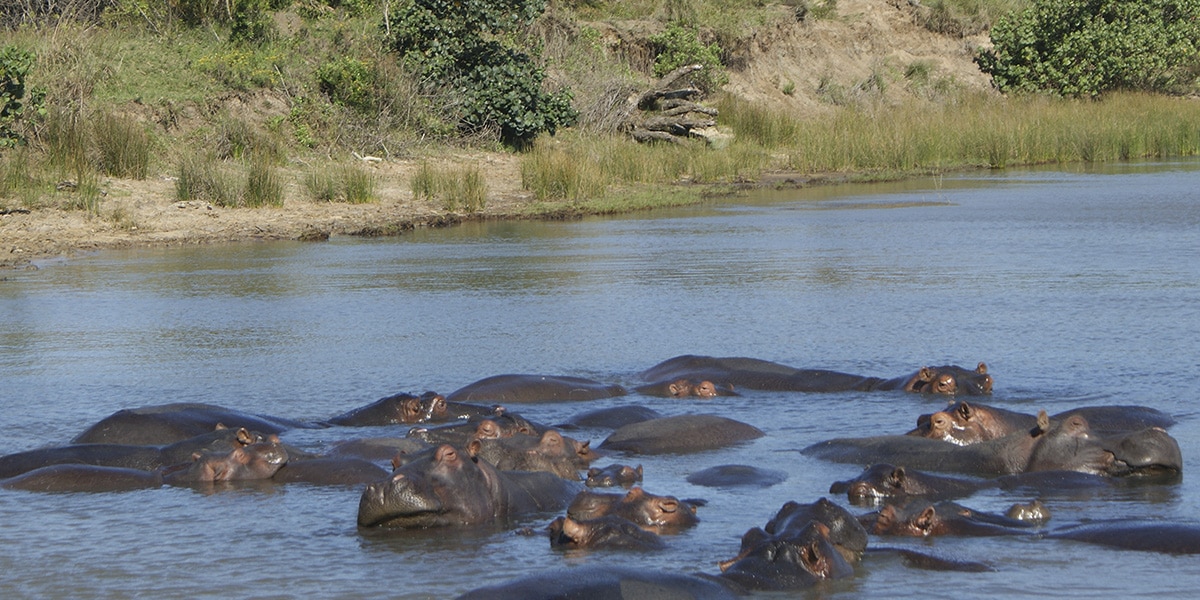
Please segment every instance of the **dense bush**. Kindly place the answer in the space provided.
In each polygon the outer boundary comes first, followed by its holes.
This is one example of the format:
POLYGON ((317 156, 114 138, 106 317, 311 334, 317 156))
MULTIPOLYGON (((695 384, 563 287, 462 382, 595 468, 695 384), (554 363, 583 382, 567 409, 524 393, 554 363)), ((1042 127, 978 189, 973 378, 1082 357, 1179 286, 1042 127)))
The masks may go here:
POLYGON ((1045 91, 1065 96, 1095 96, 1114 89, 1174 91, 1194 85, 1200 68, 1200 0, 1035 0, 1030 7, 1000 20, 990 31, 994 48, 982 50, 975 58, 981 69, 992 76, 995 86, 1002 91, 1045 91))
POLYGON ((495 127, 503 142, 515 147, 525 147, 542 131, 554 133, 557 128, 573 125, 578 113, 570 106, 570 92, 547 93, 541 88, 546 75, 529 53, 516 42, 518 29, 529 24, 544 10, 546 0, 410 0, 388 17, 384 24, 390 45, 412 69, 428 81, 450 88, 461 103, 460 128, 468 132, 495 127))

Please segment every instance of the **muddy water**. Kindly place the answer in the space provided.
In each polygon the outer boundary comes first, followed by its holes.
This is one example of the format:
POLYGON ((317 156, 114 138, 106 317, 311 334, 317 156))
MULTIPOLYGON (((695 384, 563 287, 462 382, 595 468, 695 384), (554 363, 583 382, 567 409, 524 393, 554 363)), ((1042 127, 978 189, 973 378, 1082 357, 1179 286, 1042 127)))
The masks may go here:
MULTIPOLYGON (((449 390, 498 373, 568 374, 635 386, 637 372, 680 353, 758 357, 793 365, 891 377, 931 364, 987 362, 997 384, 992 403, 1030 412, 1099 404, 1146 404, 1173 413, 1188 470, 1200 457, 1200 162, 1117 166, 1103 171, 1009 171, 891 184, 763 193, 731 203, 572 223, 487 223, 384 239, 108 252, 6 276, 0 283, 0 454, 64 443, 92 423, 122 408, 191 400, 298 419, 322 419, 400 391, 449 390)), ((516 536, 514 528, 544 526, 554 515, 539 515, 499 528, 381 534, 356 530, 357 488, 247 486, 210 495, 182 487, 109 494, 42 494, 0 490, 0 597, 444 598, 526 573, 587 564, 637 564, 667 571, 717 573, 716 562, 734 555, 743 531, 764 524, 786 500, 813 501, 860 468, 816 461, 795 450, 829 437, 903 431, 942 400, 894 393, 787 394, 755 392, 738 399, 687 402, 632 396, 599 402, 520 407, 523 414, 548 423, 606 405, 643 404, 667 414, 716 412, 756 425, 768 435, 745 446, 687 456, 606 458, 643 465, 649 492, 708 499, 698 527, 668 539, 669 550, 652 554, 558 552, 541 536, 516 536), (684 481, 695 470, 732 462, 787 472, 787 481, 764 490, 702 488, 684 481)), ((848 580, 821 589, 823 596, 851 598, 912 594, 953 599, 1051 594, 1064 597, 1191 595, 1200 585, 1195 558, 1107 549, 1048 539, 873 540, 993 564, 992 573, 937 573, 912 569, 889 557, 872 557, 848 580)), ((1093 518, 1131 516, 1197 522, 1200 507, 1195 480, 1187 470, 1180 484, 1047 499, 1056 526, 1093 518)), ((403 434, 402 427, 290 431, 284 440, 318 451, 341 438, 403 434)), ((991 491, 963 503, 995 511, 1028 498, 991 491)), ((607 431, 575 432, 599 444, 607 431)))

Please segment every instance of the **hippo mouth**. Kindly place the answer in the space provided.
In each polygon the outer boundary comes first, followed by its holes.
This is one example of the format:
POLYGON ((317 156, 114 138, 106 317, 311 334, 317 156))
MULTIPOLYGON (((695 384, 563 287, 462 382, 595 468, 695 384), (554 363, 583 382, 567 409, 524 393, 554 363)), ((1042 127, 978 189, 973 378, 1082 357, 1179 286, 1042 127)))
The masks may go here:
POLYGON ((360 527, 420 528, 442 525, 444 521, 445 510, 439 499, 418 493, 414 488, 411 481, 401 475, 394 475, 389 479, 368 485, 364 491, 360 502, 357 522, 360 527))

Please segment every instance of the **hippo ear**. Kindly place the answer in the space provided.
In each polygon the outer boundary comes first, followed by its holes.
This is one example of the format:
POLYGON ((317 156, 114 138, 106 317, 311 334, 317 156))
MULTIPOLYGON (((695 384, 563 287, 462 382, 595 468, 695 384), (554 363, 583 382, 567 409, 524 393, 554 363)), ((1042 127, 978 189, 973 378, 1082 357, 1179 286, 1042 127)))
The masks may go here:
POLYGON ((901 466, 894 469, 890 475, 890 480, 896 487, 900 487, 906 478, 906 472, 904 467, 901 466))
POLYGON ((191 456, 191 461, 194 462, 199 460, 202 456, 203 455, 199 452, 193 452, 191 456))
POLYGON ((478 439, 472 439, 467 445, 466 449, 469 456, 473 459, 477 458, 482 448, 482 442, 478 439))
POLYGON ((1035 437, 1048 431, 1050 427, 1050 421, 1047 413, 1044 409, 1039 411, 1034 431, 1032 432, 1035 437))
POLYGON ((251 459, 250 454, 239 447, 231 452, 230 456, 232 460, 241 464, 248 464, 251 459))
POLYGON ((642 478, 643 474, 643 467, 640 463, 634 470, 636 474, 639 479, 642 478))
POLYGON ((974 408, 964 401, 959 403, 958 407, 956 409, 957 414, 964 420, 969 421, 974 417, 974 408))
POLYGON ((492 405, 491 409, 494 416, 502 416, 506 414, 507 410, 504 406, 500 405, 492 405))
POLYGON ((242 444, 247 445, 254 443, 254 436, 245 428, 239 428, 236 433, 237 441, 242 444))
POLYGON ((393 471, 399 468, 404 464, 399 453, 397 453, 392 457, 391 462, 392 467, 393 471))
POLYGON ((914 521, 914 525, 928 535, 934 524, 936 517, 936 510, 933 506, 929 506, 920 513, 914 521))
POLYGON ((986 374, 988 370, 987 365, 983 362, 979 362, 976 371, 979 374, 986 374))
POLYGON ((926 366, 921 368, 918 374, 918 380, 925 382, 931 382, 937 376, 937 371, 934 369, 926 366))
POLYGON ((218 431, 223 430, 228 428, 227 426, 222 423, 218 422, 214 427, 214 431, 218 431))

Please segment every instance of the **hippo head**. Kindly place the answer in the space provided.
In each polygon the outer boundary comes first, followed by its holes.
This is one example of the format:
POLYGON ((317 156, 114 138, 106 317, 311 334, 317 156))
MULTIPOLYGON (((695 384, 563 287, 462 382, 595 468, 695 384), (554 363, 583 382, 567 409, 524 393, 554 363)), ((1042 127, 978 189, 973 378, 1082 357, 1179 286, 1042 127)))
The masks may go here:
POLYGON ((993 383, 992 377, 988 374, 986 365, 981 362, 974 371, 953 365, 948 365, 936 367, 923 367, 905 383, 904 389, 909 392, 951 395, 963 394, 968 395, 984 395, 991 394, 993 383))
POLYGON ((742 549, 737 557, 719 564, 722 571, 721 577, 732 581, 749 590, 790 590, 808 588, 821 581, 846 577, 853 574, 853 568, 836 549, 829 539, 830 530, 826 525, 817 521, 810 521, 802 528, 789 531, 787 536, 772 535, 759 528, 752 529, 743 536, 742 549))
MULTIPOLYGON (((891 535, 917 537, 928 537, 934 534, 942 522, 941 517, 933 504, 926 502, 920 502, 914 507, 907 507, 903 510, 893 505, 885 505, 873 516, 874 522, 871 526, 871 533, 878 535, 891 535)), ((866 516, 868 522, 871 516, 866 516)))
POLYGON ((207 482, 269 479, 287 463, 289 456, 276 435, 268 435, 261 441, 255 442, 253 434, 244 430, 239 430, 239 434, 234 442, 223 451, 204 451, 193 454, 193 462, 185 468, 176 467, 167 469, 163 474, 169 482, 207 482))
POLYGON ((1015 431, 999 412, 987 406, 960 401, 945 410, 919 417, 917 427, 910 434, 944 441, 960 445, 968 445, 1002 437, 1015 431))
POLYGON ((640 487, 634 487, 619 502, 614 511, 641 525, 659 528, 675 528, 692 526, 699 522, 696 505, 692 502, 682 501, 673 496, 662 496, 646 492, 640 487))
POLYGON ((875 504, 889 498, 904 496, 910 493, 907 474, 904 468, 884 463, 871 465, 853 480, 836 482, 830 486, 830 493, 846 493, 850 502, 856 505, 866 505, 875 504))
POLYGON ((863 527, 851 513, 842 507, 823 497, 812 503, 803 504, 792 501, 785 503, 777 513, 765 526, 765 531, 773 535, 791 535, 786 532, 803 528, 809 521, 822 523, 830 531, 826 536, 848 562, 857 562, 866 548, 868 540, 867 533, 863 527))
POLYGON ((358 514, 358 526, 363 527, 379 526, 407 528, 419 528, 437 526, 478 524, 490 521, 505 510, 499 478, 495 470, 485 463, 450 445, 441 445, 398 467, 389 478, 368 485, 361 496, 358 514))
POLYGON ((440 421, 448 419, 448 412, 447 403, 445 397, 435 392, 427 391, 418 399, 417 410, 418 414, 415 416, 420 420, 416 421, 420 423, 432 421, 440 421))
POLYGON ((669 396, 677 398, 689 397, 710 398, 721 396, 737 396, 732 384, 718 385, 709 380, 679 379, 668 383, 666 390, 669 396))
POLYGON ((643 468, 640 464, 636 468, 626 465, 615 464, 602 468, 588 468, 585 484, 589 487, 629 487, 643 479, 643 468))

